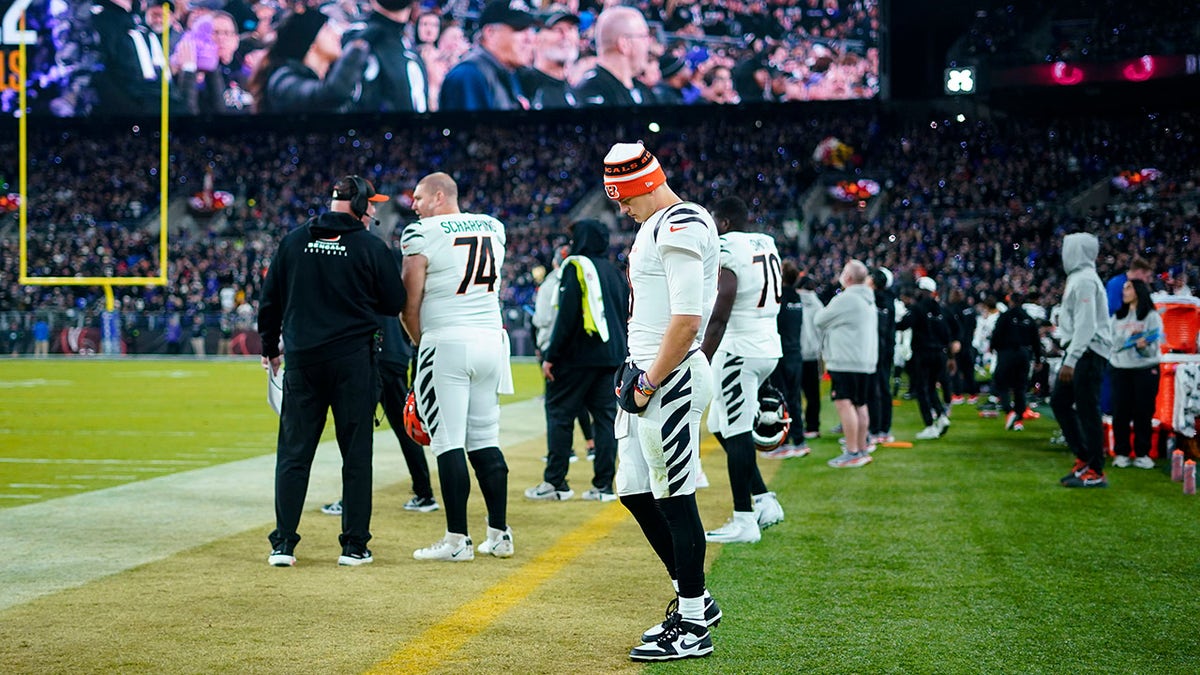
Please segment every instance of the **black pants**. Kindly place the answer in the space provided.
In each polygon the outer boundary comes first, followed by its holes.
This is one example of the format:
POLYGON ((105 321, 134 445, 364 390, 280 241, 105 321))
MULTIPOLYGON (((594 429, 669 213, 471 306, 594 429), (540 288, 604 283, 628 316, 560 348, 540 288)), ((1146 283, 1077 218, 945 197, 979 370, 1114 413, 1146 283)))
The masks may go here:
POLYGON ((616 401, 613 386, 616 367, 583 367, 557 364, 554 368, 554 380, 546 383, 545 404, 548 456, 543 480, 559 489, 568 488, 566 478, 571 454, 575 423, 582 411, 586 410, 591 415, 595 446, 592 486, 598 489, 612 491, 615 473, 616 443, 614 428, 616 401))
POLYGON ((923 349, 915 352, 910 362, 911 389, 917 401, 924 425, 929 426, 939 417, 945 413, 945 407, 937 391, 937 385, 946 378, 946 370, 947 356, 945 351, 940 349, 923 349))
POLYGON ((801 383, 805 401, 804 422, 804 431, 809 432, 818 432, 820 428, 820 375, 819 362, 815 360, 803 360, 802 365, 801 383))
POLYGON ((789 354, 785 353, 780 359, 770 377, 770 382, 782 393, 789 415, 793 420, 788 432, 788 437, 784 442, 798 445, 804 442, 804 428, 800 422, 801 412, 801 394, 803 386, 803 362, 799 354, 789 354))
POLYGON ((954 393, 959 395, 972 396, 978 395, 980 390, 975 378, 975 351, 969 341, 964 341, 960 350, 955 356, 957 371, 954 377, 954 393))
POLYGON ((399 442, 403 456, 412 480, 413 491, 416 496, 425 499, 433 498, 430 471, 424 448, 409 437, 404 426, 404 407, 408 393, 407 380, 407 361, 403 363, 385 360, 380 360, 378 364, 381 388, 380 400, 386 417, 399 442))
POLYGON ((1129 430, 1131 422, 1133 427, 1133 451, 1139 457, 1147 457, 1151 447, 1152 423, 1160 380, 1158 365, 1148 368, 1132 369, 1110 368, 1112 386, 1114 454, 1128 456, 1130 452, 1130 437, 1129 430))
POLYGON ((284 397, 278 436, 275 487, 276 528, 268 537, 274 549, 293 550, 300 537, 297 531, 307 491, 313 459, 325 425, 328 412, 332 409, 338 446, 342 456, 343 505, 342 530, 339 541, 343 546, 362 547, 371 539, 373 419, 376 402, 376 366, 371 349, 366 345, 353 353, 303 368, 287 368, 284 377, 284 397))
POLYGON ((1096 472, 1102 472, 1104 467, 1103 432, 1100 408, 1100 389, 1103 372, 1107 363, 1106 359, 1093 351, 1087 349, 1076 363, 1072 382, 1064 383, 1060 378, 1056 383, 1051 398, 1051 405, 1062 430, 1065 440, 1076 456, 1096 472))
POLYGON ((892 355, 888 354, 877 366, 876 372, 870 375, 869 393, 868 397, 869 433, 877 435, 889 433, 892 425, 893 410, 891 389, 892 355))
POLYGON ((1031 358, 1028 349, 1003 349, 997 351, 997 360, 993 378, 996 391, 1002 409, 1007 412, 1016 412, 1018 420, 1022 418, 1027 408, 1026 395, 1031 358), (1010 392, 1012 401, 1010 408, 1010 392))

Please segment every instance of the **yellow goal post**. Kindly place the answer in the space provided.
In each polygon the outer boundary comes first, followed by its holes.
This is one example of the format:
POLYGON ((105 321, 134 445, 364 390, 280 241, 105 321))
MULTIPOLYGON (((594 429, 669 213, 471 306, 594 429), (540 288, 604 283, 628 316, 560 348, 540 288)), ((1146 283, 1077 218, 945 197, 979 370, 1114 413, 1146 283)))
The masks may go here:
POLYGON ((98 286, 104 289, 107 312, 115 310, 114 286, 165 286, 167 282, 168 263, 169 109, 169 92, 168 61, 170 38, 171 4, 164 4, 164 29, 161 37, 164 60, 161 81, 159 170, 160 187, 159 213, 159 275, 150 277, 91 277, 29 276, 28 271, 27 235, 28 231, 28 163, 27 52, 25 35, 26 13, 22 11, 19 23, 21 37, 18 41, 19 59, 18 122, 19 134, 18 213, 20 240, 19 245, 19 284, 36 286, 98 286))

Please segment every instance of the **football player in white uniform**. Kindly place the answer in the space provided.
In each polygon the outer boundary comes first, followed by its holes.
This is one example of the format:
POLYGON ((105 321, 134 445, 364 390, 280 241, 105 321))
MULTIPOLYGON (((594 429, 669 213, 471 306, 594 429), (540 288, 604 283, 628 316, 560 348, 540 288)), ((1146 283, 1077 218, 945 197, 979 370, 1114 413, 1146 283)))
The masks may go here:
POLYGON ((492 216, 460 212, 455 181, 445 173, 433 173, 421 179, 414 190, 413 207, 421 219, 407 226, 400 241, 404 259, 402 277, 409 296, 401 319, 418 352, 414 388, 419 415, 431 438, 431 449, 436 457, 448 528, 443 539, 413 553, 417 560, 468 561, 475 557, 468 531, 467 507, 470 485, 466 462, 469 457, 488 510, 487 538, 476 550, 503 558, 513 555, 512 533, 506 522, 508 468, 499 447, 499 393, 512 393, 508 337, 502 325, 499 301, 500 272, 505 257, 505 225, 492 216))
POLYGON ((628 337, 629 357, 618 373, 618 397, 621 408, 615 423, 620 458, 615 487, 622 504, 631 512, 673 579, 678 597, 668 605, 666 621, 650 628, 629 655, 634 661, 653 661, 705 656, 713 651, 708 626, 718 623, 721 612, 706 590, 704 571, 705 541, 695 496, 699 459, 700 421, 711 396, 711 369, 699 346, 716 294, 720 251, 715 224, 703 206, 683 201, 667 184, 659 161, 640 144, 617 143, 605 157, 605 186, 608 196, 619 203, 621 212, 641 224, 630 252, 631 311, 628 337))
POLYGON ((767 381, 782 354, 776 319, 780 308, 782 273, 780 258, 774 240, 766 234, 747 231, 748 207, 739 197, 729 197, 718 201, 712 212, 720 234, 720 269, 717 297, 701 348, 711 362, 715 383, 708 425, 726 452, 733 502, 733 516, 725 525, 706 534, 707 541, 720 543, 757 542, 761 537, 761 529, 783 520, 783 512, 773 492, 768 492, 756 463, 756 449, 751 435, 756 419, 759 388, 767 381))

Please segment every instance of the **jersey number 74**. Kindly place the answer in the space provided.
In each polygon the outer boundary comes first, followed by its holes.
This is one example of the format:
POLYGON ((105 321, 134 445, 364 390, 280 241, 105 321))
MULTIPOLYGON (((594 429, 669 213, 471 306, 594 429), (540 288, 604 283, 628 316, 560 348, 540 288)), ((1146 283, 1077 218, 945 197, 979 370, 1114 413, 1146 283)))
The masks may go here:
POLYGON ((472 283, 486 286, 489 293, 494 292, 498 277, 492 245, 492 238, 488 236, 459 236, 454 241, 454 246, 468 246, 467 259, 463 277, 456 294, 465 294, 472 283))

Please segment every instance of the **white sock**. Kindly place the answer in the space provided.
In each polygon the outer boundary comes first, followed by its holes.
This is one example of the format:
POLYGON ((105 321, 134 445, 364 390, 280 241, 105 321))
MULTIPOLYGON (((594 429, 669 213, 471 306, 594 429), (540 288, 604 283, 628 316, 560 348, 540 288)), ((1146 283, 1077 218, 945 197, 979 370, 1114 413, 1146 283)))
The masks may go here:
POLYGON ((750 521, 757 522, 757 515, 752 511, 734 511, 733 516, 734 520, 747 525, 750 521))
POLYGON ((678 580, 674 579, 671 580, 676 595, 678 595, 679 591, 679 584, 678 580))
POLYGON ((701 625, 705 625, 704 612, 704 595, 692 598, 679 597, 679 611, 684 620, 701 625))

